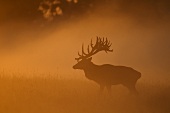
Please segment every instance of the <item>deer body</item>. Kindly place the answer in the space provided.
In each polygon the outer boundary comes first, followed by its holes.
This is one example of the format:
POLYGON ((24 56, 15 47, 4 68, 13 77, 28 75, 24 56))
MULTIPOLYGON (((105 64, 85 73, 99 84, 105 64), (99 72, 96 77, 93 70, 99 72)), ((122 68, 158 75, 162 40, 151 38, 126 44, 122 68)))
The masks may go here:
POLYGON ((83 61, 79 63, 72 67, 75 69, 80 69, 84 71, 85 75, 88 79, 92 80, 99 84, 101 89, 100 88, 101 92, 106 86, 110 93, 110 89, 112 85, 116 85, 121 84, 128 88, 131 93, 137 93, 135 86, 137 81, 141 76, 141 73, 129 67, 121 66, 116 66, 108 64, 100 65, 96 65, 93 63, 92 63, 90 59, 85 60, 87 61, 83 61))
POLYGON ((79 69, 84 71, 86 77, 89 79, 94 81, 100 85, 100 91, 104 91, 102 90, 106 87, 110 93, 111 87, 113 85, 121 84, 128 88, 131 93, 136 94, 137 94, 137 91, 135 87, 137 80, 141 77, 141 73, 137 71, 132 68, 123 66, 116 66, 108 64, 99 65, 95 65, 92 61, 91 63, 92 58, 91 56, 101 51, 110 52, 114 51, 110 49, 111 44, 106 37, 106 41, 103 37, 103 39, 97 37, 96 43, 97 44, 93 45, 91 40, 91 52, 88 45, 88 47, 87 51, 89 52, 87 53, 84 52, 84 48, 82 45, 82 54, 81 56, 78 52, 79 57, 75 59, 79 62, 72 67, 75 69, 79 69), (80 60, 82 61, 79 61, 80 60))

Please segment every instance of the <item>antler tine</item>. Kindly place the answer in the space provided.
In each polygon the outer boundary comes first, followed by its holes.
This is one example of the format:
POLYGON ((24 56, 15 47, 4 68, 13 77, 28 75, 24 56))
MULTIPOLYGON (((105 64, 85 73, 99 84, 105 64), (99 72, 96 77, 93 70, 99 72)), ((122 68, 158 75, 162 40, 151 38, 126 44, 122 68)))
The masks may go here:
POLYGON ((103 43, 102 38, 101 37, 100 39, 100 43, 98 43, 102 45, 103 43))
POLYGON ((106 38, 105 43, 104 41, 103 47, 106 49, 104 49, 107 54, 108 50, 110 52, 114 51, 110 49, 110 48, 112 44, 113 43, 109 43, 111 42, 106 38))
POLYGON ((113 50, 114 49, 110 50, 110 48, 112 45, 112 44, 109 40, 107 47, 108 45, 109 51, 111 51, 112 52, 113 50))
POLYGON ((109 50, 111 49, 107 50, 110 52, 113 52, 113 49, 109 50))
POLYGON ((99 38, 99 44, 102 45, 103 41, 102 43, 102 38, 99 38))
POLYGON ((112 44, 111 45, 110 40, 109 42, 107 38, 106 37, 105 46, 110 47, 112 44))
POLYGON ((111 43, 108 47, 108 51, 111 52, 113 52, 113 49, 110 49, 111 45, 113 44, 111 43))
POLYGON ((104 37, 102 38, 103 40, 104 43, 104 37))
POLYGON ((112 51, 114 50, 109 48, 113 45, 112 44, 109 40, 108 46, 107 44, 108 50, 110 52, 114 52, 112 51))
POLYGON ((99 36, 98 46, 102 46, 104 43, 103 42, 103 38, 100 38, 99 36))
POLYGON ((109 42, 108 46, 111 47, 112 43, 109 42))
POLYGON ((97 47, 98 46, 99 38, 100 37, 97 37, 95 46, 93 47, 97 47))
POLYGON ((107 46, 111 47, 112 45, 112 43, 108 43, 110 44, 107 46))
POLYGON ((89 44, 87 50, 89 55, 90 52, 89 46, 89 44))
POLYGON ((108 47, 109 47, 110 43, 110 41, 109 41, 104 45, 108 47))
POLYGON ((104 36, 103 39, 102 44, 105 45, 106 44, 104 36))
POLYGON ((79 57, 77 58, 75 58, 78 62, 79 60, 88 58, 101 51, 105 51, 107 53, 108 52, 112 52, 113 50, 114 49, 111 50, 110 48, 112 44, 108 39, 103 37, 103 38, 97 36, 96 39, 96 41, 94 45, 92 39, 91 40, 90 46, 89 44, 87 48, 87 53, 85 53, 84 48, 84 44, 82 44, 82 53, 81 54, 78 52, 79 57))
POLYGON ((90 44, 92 48, 94 47, 92 42, 92 38, 91 40, 91 44, 90 44))
POLYGON ((105 43, 106 41, 105 45, 109 44, 108 43, 108 40, 106 36, 106 40, 105 43))
POLYGON ((82 55, 81 56, 78 50, 78 54, 80 58, 82 55))

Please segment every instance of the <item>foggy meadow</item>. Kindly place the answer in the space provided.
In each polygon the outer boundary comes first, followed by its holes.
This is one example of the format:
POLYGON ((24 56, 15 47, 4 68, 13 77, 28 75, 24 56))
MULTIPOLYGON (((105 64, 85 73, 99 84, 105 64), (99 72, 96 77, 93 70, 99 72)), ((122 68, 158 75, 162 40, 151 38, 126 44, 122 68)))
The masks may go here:
MULTIPOLYGON (((104 1, 88 0, 85 2, 82 0, 72 1, 61 0, 62 5, 55 6, 55 11, 48 12, 48 7, 42 8, 41 5, 44 6, 43 0, 27 1, 23 2, 19 0, 12 2, 8 0, 1 3, 0 20, 0 112, 5 113, 92 113, 170 113, 169 105, 170 101, 170 74, 169 70, 170 60, 170 45, 169 31, 170 27, 169 16, 170 11, 169 7, 170 3, 166 0, 160 1, 155 1, 151 0, 147 1, 121 0, 123 1, 109 0, 104 1), (78 52, 82 50, 82 44, 84 45, 84 49, 87 53, 87 48, 90 43, 91 38, 95 44, 96 36, 103 37, 107 37, 112 44, 111 48, 114 52, 107 52, 101 51, 92 57, 92 62, 97 65, 109 64, 117 66, 125 66, 133 68, 141 73, 141 77, 136 84, 136 88, 139 94, 137 96, 129 94, 129 90, 122 85, 112 85, 110 96, 105 88, 103 93, 99 93, 100 86, 95 82, 87 78, 82 70, 73 70, 73 65, 77 64, 76 58, 78 57, 78 52)), ((54 5, 59 3, 53 2, 54 5)), ((44 5, 52 3, 48 2, 44 5)))

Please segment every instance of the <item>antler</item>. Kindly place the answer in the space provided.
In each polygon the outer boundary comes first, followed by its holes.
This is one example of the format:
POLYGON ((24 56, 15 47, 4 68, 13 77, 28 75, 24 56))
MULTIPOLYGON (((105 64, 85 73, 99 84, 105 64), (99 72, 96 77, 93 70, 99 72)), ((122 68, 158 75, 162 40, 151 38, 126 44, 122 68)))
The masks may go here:
POLYGON ((81 54, 78 52, 79 57, 77 58, 74 59, 78 61, 81 59, 85 59, 88 58, 97 53, 104 50, 107 54, 107 52, 112 52, 114 51, 110 49, 110 48, 112 44, 113 43, 110 43, 106 37, 106 39, 104 38, 97 37, 95 45, 92 43, 92 39, 89 47, 89 44, 87 50, 88 53, 85 53, 84 50, 84 45, 82 45, 82 53, 81 54), (91 50, 90 52, 90 48, 91 46, 91 50))

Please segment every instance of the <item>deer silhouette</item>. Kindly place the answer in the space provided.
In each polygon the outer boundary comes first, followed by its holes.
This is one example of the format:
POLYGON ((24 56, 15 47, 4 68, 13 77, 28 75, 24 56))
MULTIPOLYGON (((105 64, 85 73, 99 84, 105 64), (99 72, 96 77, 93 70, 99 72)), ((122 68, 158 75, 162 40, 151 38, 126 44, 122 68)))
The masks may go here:
POLYGON ((84 52, 84 47, 82 44, 82 54, 81 54, 78 52, 79 57, 74 59, 78 61, 78 63, 73 66, 73 69, 79 69, 84 71, 86 77, 89 79, 94 81, 100 85, 100 92, 103 92, 104 88, 106 87, 109 93, 111 92, 111 86, 121 84, 129 89, 130 93, 134 94, 138 94, 138 93, 135 87, 137 80, 141 77, 141 73, 137 71, 130 67, 122 66, 116 66, 108 64, 98 65, 94 64, 91 60, 93 55, 101 51, 110 52, 114 52, 110 48, 112 44, 108 40, 107 38, 103 38, 97 37, 97 39, 95 45, 92 43, 92 39, 89 47, 89 44, 87 50, 88 53, 84 52), (91 50, 90 48, 91 46, 91 50))

